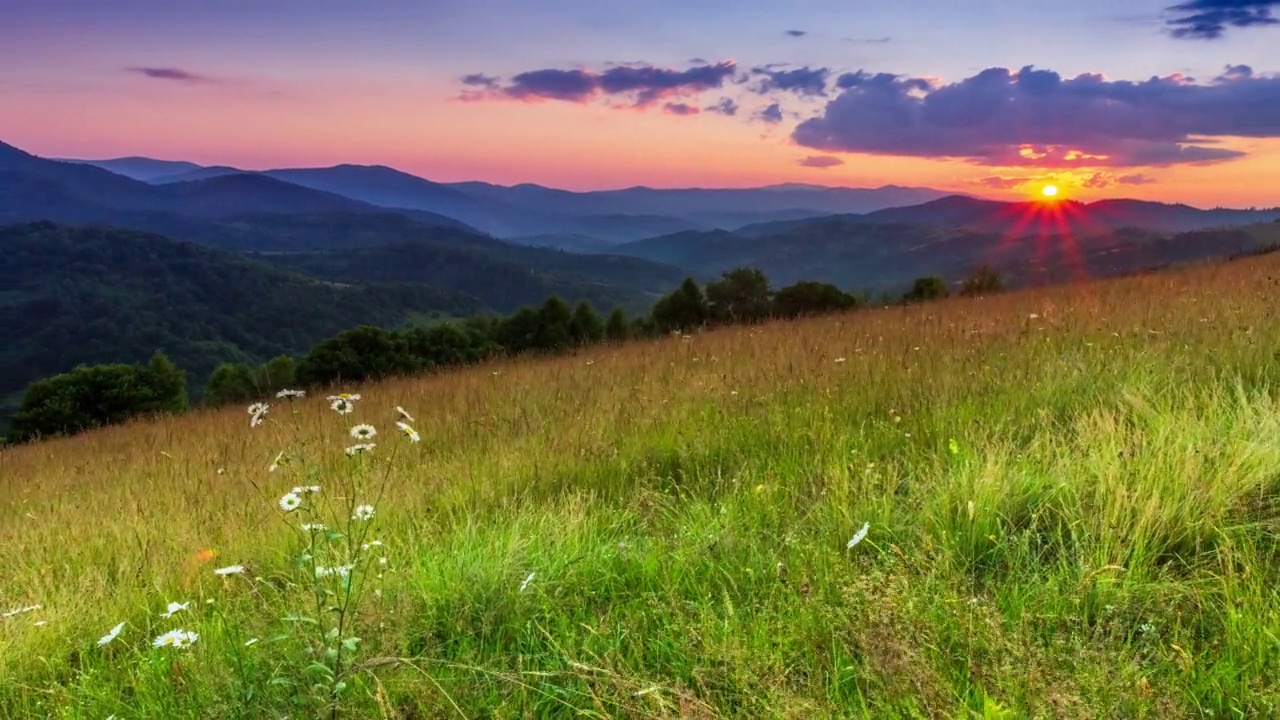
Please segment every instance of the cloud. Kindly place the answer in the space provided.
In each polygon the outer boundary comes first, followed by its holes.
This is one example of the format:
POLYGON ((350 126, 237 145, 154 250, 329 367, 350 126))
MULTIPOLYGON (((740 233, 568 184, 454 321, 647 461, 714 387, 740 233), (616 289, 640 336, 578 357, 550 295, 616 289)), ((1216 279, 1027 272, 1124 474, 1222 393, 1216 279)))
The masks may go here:
POLYGON ((1114 187, 1118 185, 1139 185, 1152 184, 1159 181, 1142 174, 1128 174, 1117 176, 1107 172, 1098 172, 1085 177, 1081 183, 1083 187, 1099 189, 1114 187))
POLYGON ((684 116, 697 114, 701 111, 698 107, 685 103, 666 103, 663 108, 667 113, 684 116))
POLYGON ((1222 37, 1229 26, 1240 28, 1279 24, 1280 20, 1273 15, 1273 11, 1280 5, 1280 0, 1191 0, 1166 8, 1170 16, 1164 22, 1174 37, 1186 39, 1216 39, 1222 37))
POLYGON ((774 102, 756 115, 757 118, 771 124, 779 124, 783 119, 783 114, 779 103, 774 102))
POLYGON ((1158 166, 1225 161, 1244 154, 1218 145, 1221 138, 1236 136, 1260 138, 1280 137, 1280 77, 1256 75, 1248 66, 1229 66, 1223 74, 1203 84, 1180 74, 1137 82, 1109 80, 1098 74, 1082 74, 1066 80, 1054 72, 1025 67, 1015 72, 998 66, 951 84, 921 78, 859 72, 841 75, 835 83, 842 93, 828 102, 821 114, 799 124, 791 136, 798 145, 820 151, 963 159, 987 166, 1092 167, 1158 166))
POLYGON ((797 163, 802 166, 812 168, 827 168, 845 164, 843 160, 835 156, 813 155, 798 160, 797 163))
POLYGON ((791 29, 786 31, 785 30, 785 34, 792 37, 802 37, 808 34, 807 31, 791 29))
POLYGON ((892 41, 892 37, 888 36, 873 38, 844 38, 845 41, 853 43, 864 44, 884 44, 892 41))
POLYGON ((694 94, 721 87, 737 70, 734 61, 723 61, 715 64, 697 65, 685 70, 676 70, 635 63, 612 67, 600 72, 584 69, 539 69, 516 74, 504 85, 499 79, 480 74, 466 75, 462 83, 485 89, 464 94, 463 99, 476 100, 484 99, 553 100, 584 102, 598 96, 630 96, 636 106, 647 106, 659 100, 686 94, 694 94))
POLYGON ((719 113, 728 116, 735 116, 739 109, 738 105, 732 98, 724 97, 717 103, 703 109, 706 111, 719 113))
POLYGON ((827 81, 831 72, 827 67, 812 68, 806 67, 790 70, 777 70, 767 67, 754 67, 751 72, 754 76, 762 76, 763 80, 756 91, 762 94, 777 92, 793 92, 802 96, 825 96, 827 81))
POLYGON ((1017 187, 1026 183, 1031 182, 1030 178, 1007 177, 1001 176, 990 176, 977 179, 971 182, 986 187, 996 189, 1011 189, 1017 187))
POLYGON ((128 67, 124 71, 143 75, 149 78, 195 84, 216 82, 213 78, 193 73, 177 68, 149 67, 128 67))

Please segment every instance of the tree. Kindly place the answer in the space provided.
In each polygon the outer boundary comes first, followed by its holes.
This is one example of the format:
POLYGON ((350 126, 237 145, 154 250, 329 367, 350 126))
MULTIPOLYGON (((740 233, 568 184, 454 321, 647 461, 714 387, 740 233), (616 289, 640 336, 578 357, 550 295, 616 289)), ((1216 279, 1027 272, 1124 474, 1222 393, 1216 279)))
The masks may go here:
POLYGON ((859 305, 858 299, 841 291, 834 285, 810 281, 802 281, 776 291, 773 300, 774 313, 781 317, 790 318, 836 312, 853 308, 859 305))
POLYGON ((915 279, 911 290, 903 295, 902 300, 909 303, 945 298, 949 295, 949 290, 944 280, 936 276, 929 276, 915 279))
POLYGON ((632 335, 633 330, 629 319, 624 309, 620 307, 615 307, 609 316, 605 328, 605 336, 609 341, 616 342, 620 342, 629 339, 632 335))
POLYGON ((544 351, 553 351, 568 347, 571 339, 570 324, 574 315, 567 302, 554 293, 546 299, 538 312, 539 321, 534 343, 536 349, 544 351))
POLYGON ((206 382, 202 399, 204 404, 213 406, 250 401, 260 396, 256 385, 252 368, 244 363, 222 363, 214 369, 206 382))
POLYGON ((281 355, 273 358, 259 368, 256 374, 256 385, 263 394, 273 394, 280 390, 293 387, 297 380, 297 363, 295 359, 287 355, 281 355))
POLYGON ((298 377, 304 384, 325 384, 340 380, 350 382, 373 378, 381 378, 412 370, 406 354, 402 352, 398 336, 389 330, 367 325, 347 330, 316 345, 298 366, 298 377))
POLYGON ((655 305, 651 313, 654 329, 658 332, 689 331, 706 323, 709 317, 709 309, 706 296, 693 278, 687 277, 676 290, 660 299, 655 305))
POLYGON ((510 354, 520 354, 534 349, 536 345, 540 322, 539 311, 531 307, 523 307, 501 322, 498 334, 502 347, 510 354))
POLYGON ((175 413, 185 410, 188 405, 188 396, 185 372, 181 369, 161 351, 157 350, 150 359, 146 367, 142 384, 147 388, 145 396, 139 407, 139 412, 146 413, 152 412, 175 413))
POLYGON ((710 317, 717 322, 728 323, 744 323, 757 322, 767 318, 771 309, 772 292, 767 277, 759 269, 743 267, 724 272, 720 280, 707 284, 706 295, 710 317))
POLYGON ((605 331, 605 323, 593 306, 584 300, 575 307, 569 326, 571 343, 581 346, 598 343, 604 339, 605 331))
POLYGON ((959 294, 963 296, 977 296, 1001 292, 1003 288, 1003 280, 1000 274, 984 263, 979 267, 974 269, 964 281, 959 294))

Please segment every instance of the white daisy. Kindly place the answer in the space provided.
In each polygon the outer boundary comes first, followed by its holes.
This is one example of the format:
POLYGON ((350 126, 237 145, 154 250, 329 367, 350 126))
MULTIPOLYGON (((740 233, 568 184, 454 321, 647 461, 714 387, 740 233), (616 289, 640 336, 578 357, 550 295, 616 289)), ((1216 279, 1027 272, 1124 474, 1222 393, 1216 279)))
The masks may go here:
POLYGON ((321 488, 317 484, 312 486, 297 486, 292 489, 290 493, 301 495, 311 494, 320 492, 321 488))
POLYGON ((104 646, 110 643, 116 639, 125 625, 127 621, 126 622, 122 622, 112 628, 110 632, 103 636, 98 641, 98 646, 104 646))
POLYGON ((186 609, 189 605, 189 603, 184 603, 170 602, 167 607, 167 611, 161 614, 161 617, 170 617, 176 613, 186 609))
POLYGON ((360 424, 351 428, 350 432, 350 436, 355 439, 364 441, 372 438, 378 434, 376 430, 371 424, 360 424))
POLYGON ((322 532, 328 529, 323 523, 302 523, 299 528, 305 532, 322 532))
POLYGON ((379 547, 383 546, 382 541, 378 540, 374 540, 369 543, 364 543, 362 546, 362 550, 367 551, 374 547, 379 547))
POLYGON ((248 414, 253 415, 265 415, 269 409, 269 404, 262 402, 252 403, 248 408, 248 414))
POLYGON ((346 399, 339 398, 331 401, 331 408, 339 414, 342 415, 349 414, 354 411, 354 403, 346 399))
POLYGON ((181 649, 189 646, 195 643, 199 637, 197 633, 180 629, 175 629, 163 634, 153 640, 153 647, 172 647, 176 649, 181 649))
POLYGON ((252 416, 250 424, 250 428, 256 427, 264 422, 265 422, 265 413, 252 416))
POLYGON ((284 512, 290 512, 297 509, 302 503, 302 499, 297 494, 289 493, 283 496, 279 501, 279 505, 284 512))
POLYGON ((354 456, 362 453, 371 451, 376 447, 376 443, 365 443, 361 444, 357 444, 349 447, 345 451, 348 456, 354 456))
POLYGON ((367 505, 359 505, 355 510, 352 517, 353 520, 361 520, 366 521, 372 519, 375 513, 374 506, 365 504, 367 505))
POLYGON ((396 425, 406 436, 412 443, 416 443, 420 441, 420 436, 418 432, 406 423, 402 422, 397 422, 396 425))
POLYGON ((401 406, 396 406, 396 410, 402 419, 408 422, 415 422, 414 418, 401 406))
POLYGON ((302 390, 286 389, 282 389, 276 393, 276 398, 287 398, 289 399, 305 397, 306 393, 302 390))
POLYGON ((865 522, 864 524, 847 543, 847 548, 851 549, 861 542, 866 536, 869 530, 869 522, 865 522))
POLYGON ((359 394, 340 393, 336 395, 330 396, 327 399, 331 401, 344 400, 355 402, 361 399, 361 395, 359 394))
POLYGON ((216 575, 223 576, 227 576, 235 574, 242 574, 245 568, 241 565, 232 565, 220 568, 219 568, 214 571, 216 575))

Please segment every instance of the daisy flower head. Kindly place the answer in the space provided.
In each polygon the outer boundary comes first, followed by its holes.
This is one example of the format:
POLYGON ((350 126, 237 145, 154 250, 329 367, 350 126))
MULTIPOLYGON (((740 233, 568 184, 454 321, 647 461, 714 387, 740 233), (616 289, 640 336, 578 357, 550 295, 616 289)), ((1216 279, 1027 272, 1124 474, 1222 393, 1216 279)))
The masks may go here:
POLYGON ((364 521, 370 520, 374 517, 375 511, 373 506, 365 504, 355 508, 352 519, 364 521))
POLYGON ((376 429, 371 424, 360 424, 351 428, 350 435, 354 439, 363 441, 371 439, 377 435, 376 429))
POLYGON ((251 415, 266 415, 269 409, 269 405, 264 402, 257 402, 250 405, 247 412, 251 415))
POLYGON ((302 523, 299 528, 305 532, 322 532, 327 530, 327 526, 322 523, 302 523))
POLYGON ((331 401, 344 400, 353 402, 361 399, 361 394, 340 393, 336 395, 330 396, 327 399, 331 401))
POLYGON ((361 443, 348 447, 345 451, 347 455, 353 457, 360 454, 371 451, 376 447, 376 443, 361 443))
POLYGON ((110 643, 116 639, 127 622, 121 622, 114 627, 105 635, 100 638, 97 643, 100 647, 110 643))
POLYGON ((331 399, 331 408, 340 415, 349 414, 354 411, 354 403, 347 399, 338 398, 334 399, 331 399))
POLYGON ((289 399, 300 398, 305 397, 306 392, 302 390, 288 389, 282 389, 276 393, 276 398, 289 399))
POLYGON ((404 421, 409 422, 414 422, 414 418, 401 406, 396 406, 396 410, 398 414, 404 421))
POLYGON ((181 649, 189 646, 195 643, 199 637, 198 633, 191 631, 187 631, 180 629, 175 629, 156 637, 153 641, 153 647, 172 647, 176 649, 181 649))
POLYGON ((186 609, 189 605, 189 602, 185 603, 169 602, 165 613, 161 613, 161 617, 170 617, 176 613, 186 609))
POLYGON ((299 495, 303 495, 319 493, 321 489, 317 484, 312 486, 297 486, 292 489, 291 493, 299 495))
POLYGON ((279 505, 284 512, 290 512, 300 507, 302 503, 302 500, 300 496, 294 493, 290 492, 281 497, 279 501, 279 505))
POLYGON ((404 422, 397 422, 396 427, 408 438, 411 443, 416 443, 420 441, 420 435, 416 430, 404 422))
POLYGON ((242 574, 245 568, 241 565, 232 565, 213 570, 215 574, 221 576, 229 576, 235 574, 242 574))

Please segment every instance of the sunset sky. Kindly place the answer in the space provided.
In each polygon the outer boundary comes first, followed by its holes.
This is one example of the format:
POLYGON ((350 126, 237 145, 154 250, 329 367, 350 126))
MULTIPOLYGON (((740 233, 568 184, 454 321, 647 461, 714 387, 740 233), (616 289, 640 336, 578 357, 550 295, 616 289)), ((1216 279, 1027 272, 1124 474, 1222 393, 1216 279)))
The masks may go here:
POLYGON ((328 0, 119 0, 115 1, 0 0, 0 140, 46 157, 102 158, 135 155, 259 169, 349 163, 389 165, 436 181, 531 182, 577 190, 629 187, 739 187, 786 182, 857 186, 918 185, 1004 198, 1027 197, 1048 181, 1078 199, 1118 196, 1229 206, 1280 206, 1280 1, 1020 0, 1016 3, 826 0, 750 4, 723 0, 550 0, 382 0, 374 4, 328 0))

